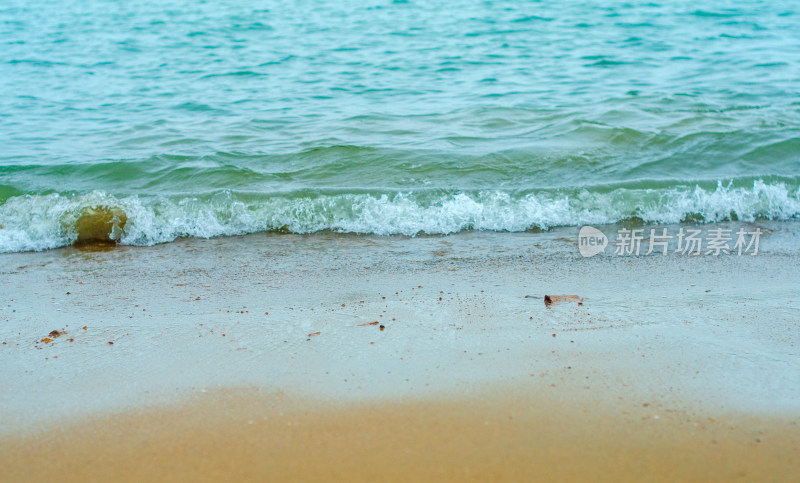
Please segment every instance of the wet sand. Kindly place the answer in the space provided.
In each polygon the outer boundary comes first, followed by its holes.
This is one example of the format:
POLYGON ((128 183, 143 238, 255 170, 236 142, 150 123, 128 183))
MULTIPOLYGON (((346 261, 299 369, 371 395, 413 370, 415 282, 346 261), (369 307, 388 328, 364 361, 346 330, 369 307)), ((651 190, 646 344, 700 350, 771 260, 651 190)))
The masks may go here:
POLYGON ((797 236, 778 225, 757 257, 579 257, 569 230, 540 234, 465 234, 448 237, 389 238, 324 235, 263 235, 211 240, 187 240, 150 248, 119 247, 108 251, 67 250, 1 256, 0 347, 0 466, 12 480, 139 480, 150 477, 172 480, 239 478, 373 480, 597 479, 792 480, 800 476, 800 363, 797 326, 800 313, 797 236), (544 305, 543 294, 578 294, 585 302, 544 305), (66 333, 43 343, 53 329, 66 333))

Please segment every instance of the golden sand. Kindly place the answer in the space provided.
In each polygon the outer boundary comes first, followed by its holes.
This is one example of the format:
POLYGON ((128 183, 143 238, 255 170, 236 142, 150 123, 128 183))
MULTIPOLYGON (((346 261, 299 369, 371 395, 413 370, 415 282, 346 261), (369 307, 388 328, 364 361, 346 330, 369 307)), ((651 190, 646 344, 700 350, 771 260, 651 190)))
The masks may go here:
POLYGON ((711 480, 800 481, 800 399, 798 395, 797 256, 764 253, 756 257, 614 257, 577 260, 574 253, 548 252, 525 236, 475 233, 449 237, 375 238, 322 235, 313 237, 263 235, 215 240, 186 240, 144 249, 125 247, 104 251, 68 249, 32 254, 7 254, 0 257, 0 294, 9 294, 0 307, 0 481, 543 481, 696 481, 711 480), (578 294, 585 303, 543 304, 543 294, 578 294))
POLYGON ((635 481, 717 481, 743 478, 761 481, 793 481, 800 477, 800 428, 797 421, 730 415, 715 418, 661 409, 656 403, 623 410, 570 404, 533 396, 492 396, 400 402, 339 404, 325 409, 319 402, 243 390, 203 395, 179 406, 93 418, 25 438, 5 439, 0 457, 0 467, 8 480, 49 481, 446 481, 635 481))

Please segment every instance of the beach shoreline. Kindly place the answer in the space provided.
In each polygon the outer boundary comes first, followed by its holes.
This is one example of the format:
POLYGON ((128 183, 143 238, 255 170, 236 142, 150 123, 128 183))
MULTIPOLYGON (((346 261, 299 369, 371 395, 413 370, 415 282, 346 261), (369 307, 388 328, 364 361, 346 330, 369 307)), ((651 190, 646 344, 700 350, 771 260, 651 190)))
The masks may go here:
POLYGON ((723 2, 316 2, 64 1, 0 5, 0 148, 0 481, 732 481, 800 481, 800 54, 797 1, 723 2))
POLYGON ((76 248, 0 255, 4 299, 0 321, 0 362, 5 369, 0 397, 2 465, 12 475, 33 479, 134 479, 158 474, 170 479, 257 478, 310 480, 330 475, 342 479, 526 479, 540 474, 551 479, 731 479, 742 475, 758 479, 796 477, 800 406, 796 322, 800 310, 796 229, 793 223, 763 225, 767 234, 758 256, 600 256, 583 259, 577 252, 575 227, 540 233, 466 233, 444 237, 382 237, 324 234, 310 236, 263 234, 217 239, 187 239, 153 247, 89 251, 76 248), (578 294, 584 301, 544 305, 544 294, 578 294), (53 329, 64 332, 44 342, 53 329))

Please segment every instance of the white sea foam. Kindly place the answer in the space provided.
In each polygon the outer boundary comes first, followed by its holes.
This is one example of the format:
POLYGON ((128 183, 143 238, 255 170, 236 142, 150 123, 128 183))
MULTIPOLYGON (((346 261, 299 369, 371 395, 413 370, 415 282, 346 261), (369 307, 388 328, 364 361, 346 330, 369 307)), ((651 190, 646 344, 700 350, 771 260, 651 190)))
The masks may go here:
POLYGON ((125 213, 127 221, 123 228, 115 230, 119 243, 144 246, 171 241, 181 236, 210 237, 284 229, 296 233, 311 233, 324 230, 352 233, 386 235, 449 234, 467 230, 522 231, 548 227, 609 224, 636 216, 649 223, 678 223, 689 217, 709 223, 734 219, 749 221, 759 218, 786 220, 800 217, 800 190, 781 183, 768 184, 758 180, 749 188, 718 185, 713 191, 701 188, 641 189, 619 189, 608 192, 585 190, 577 192, 541 192, 522 195, 499 191, 437 193, 421 192, 375 194, 353 193, 314 195, 239 195, 225 191, 208 198, 162 198, 116 197, 99 191, 77 196, 49 195, 28 195, 9 198, 0 208, 0 252, 42 250, 73 244, 78 237, 77 220, 87 208, 108 207, 125 213))

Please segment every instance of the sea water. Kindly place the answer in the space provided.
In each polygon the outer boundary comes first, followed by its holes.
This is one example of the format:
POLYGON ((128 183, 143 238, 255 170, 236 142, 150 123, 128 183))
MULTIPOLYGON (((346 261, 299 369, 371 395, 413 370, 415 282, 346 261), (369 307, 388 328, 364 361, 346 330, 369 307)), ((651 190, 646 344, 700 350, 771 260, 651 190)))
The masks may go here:
POLYGON ((554 227, 624 222, 651 223, 787 220, 800 218, 800 4, 793 1, 512 1, 216 1, 6 0, 0 6, 0 252, 49 249, 92 238, 110 238, 124 244, 151 245, 186 236, 209 237, 267 231, 310 233, 325 231, 386 235, 450 234, 466 230, 533 232, 554 227))

